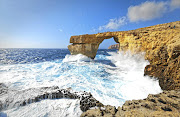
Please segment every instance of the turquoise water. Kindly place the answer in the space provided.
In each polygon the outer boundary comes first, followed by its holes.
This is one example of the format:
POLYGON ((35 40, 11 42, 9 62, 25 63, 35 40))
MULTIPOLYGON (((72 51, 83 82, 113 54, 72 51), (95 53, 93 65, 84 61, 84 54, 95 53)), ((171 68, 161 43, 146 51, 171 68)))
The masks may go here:
MULTIPOLYGON (((115 50, 98 50, 96 58, 93 60, 83 55, 71 55, 67 49, 1 49, 0 52, 0 82, 5 84, 11 89, 21 90, 26 89, 47 86, 58 86, 61 88, 67 88, 71 87, 75 91, 84 91, 91 92, 94 97, 98 100, 104 104, 108 105, 112 105, 117 107, 122 105, 126 100, 139 99, 146 98, 150 94, 156 94, 161 92, 161 89, 157 80, 152 79, 148 76, 144 77, 144 67, 149 64, 148 61, 144 60, 144 54, 133 55, 129 52, 125 53, 119 53, 115 50)), ((22 112, 22 108, 14 110, 7 110, 7 113, 15 113, 22 112)), ((34 106, 34 104, 30 104, 30 105, 34 106)))

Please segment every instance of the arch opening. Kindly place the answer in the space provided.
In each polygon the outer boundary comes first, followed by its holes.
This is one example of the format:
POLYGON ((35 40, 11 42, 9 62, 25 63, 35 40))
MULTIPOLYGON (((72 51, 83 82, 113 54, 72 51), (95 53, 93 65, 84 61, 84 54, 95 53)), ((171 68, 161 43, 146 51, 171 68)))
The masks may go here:
POLYGON ((107 49, 112 45, 118 44, 117 43, 116 41, 115 43, 113 36, 112 38, 106 39, 103 40, 102 43, 101 42, 98 49, 107 49))

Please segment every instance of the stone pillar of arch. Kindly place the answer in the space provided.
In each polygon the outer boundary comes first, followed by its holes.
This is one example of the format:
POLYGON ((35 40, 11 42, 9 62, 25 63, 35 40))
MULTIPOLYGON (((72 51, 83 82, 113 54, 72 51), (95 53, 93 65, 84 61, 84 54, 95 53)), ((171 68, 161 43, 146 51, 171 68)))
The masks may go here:
POLYGON ((99 45, 100 44, 71 44, 73 45, 69 45, 68 48, 70 52, 72 55, 81 54, 85 55, 93 59, 95 58, 99 45))

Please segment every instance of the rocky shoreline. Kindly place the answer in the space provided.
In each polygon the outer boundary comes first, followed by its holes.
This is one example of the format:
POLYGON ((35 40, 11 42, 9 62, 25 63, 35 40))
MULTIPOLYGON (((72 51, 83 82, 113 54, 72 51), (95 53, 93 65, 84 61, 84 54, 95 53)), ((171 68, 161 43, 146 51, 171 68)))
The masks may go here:
POLYGON ((80 101, 80 108, 84 113, 81 114, 81 117, 97 117, 95 116, 104 117, 120 117, 133 116, 131 115, 138 116, 148 116, 169 116, 178 117, 180 112, 180 92, 179 88, 178 90, 165 91, 159 94, 154 95, 150 94, 149 94, 147 98, 142 100, 138 100, 126 101, 123 105, 122 107, 115 108, 114 106, 106 105, 104 105, 97 100, 90 93, 83 91, 85 92, 73 92, 73 90, 69 88, 70 89, 58 89, 60 88, 56 86, 52 87, 49 87, 33 88, 20 91, 7 89, 9 88, 0 82, 0 111, 5 110, 3 109, 8 109, 21 106, 24 106, 31 103, 38 102, 45 99, 59 99, 63 98, 70 99, 79 99, 80 101), (33 91, 33 96, 32 94, 33 91))
POLYGON ((122 107, 118 107, 117 110, 115 107, 108 105, 101 108, 92 109, 85 112, 80 116, 83 117, 127 117, 131 116, 140 117, 151 117, 149 116, 158 117, 160 116, 165 117, 170 117, 168 116, 175 117, 179 117, 180 113, 180 90, 173 90, 171 91, 165 91, 162 93, 154 95, 150 94, 149 94, 147 98, 142 100, 138 100, 126 101, 123 105, 122 107))

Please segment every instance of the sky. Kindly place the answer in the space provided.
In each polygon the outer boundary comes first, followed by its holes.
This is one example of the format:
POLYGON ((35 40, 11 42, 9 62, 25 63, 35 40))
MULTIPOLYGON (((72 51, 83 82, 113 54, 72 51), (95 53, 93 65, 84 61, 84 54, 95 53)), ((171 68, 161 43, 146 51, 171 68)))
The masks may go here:
MULTIPOLYGON (((66 48, 70 44, 69 41, 70 37, 74 35, 91 34, 100 32, 115 31, 122 31, 135 29, 169 22, 180 21, 180 0, 119 0, 0 0, 0 48, 66 48)), ((107 48, 111 45, 115 43, 113 39, 105 39, 99 48, 107 48)))

